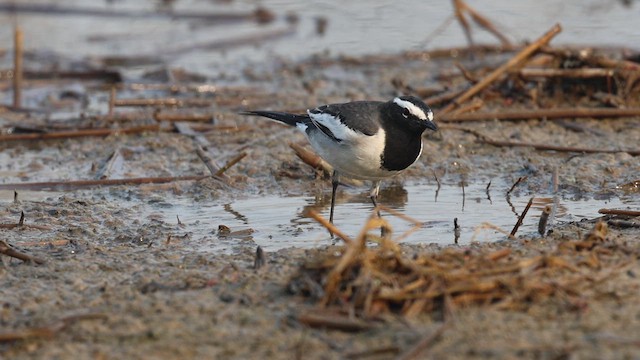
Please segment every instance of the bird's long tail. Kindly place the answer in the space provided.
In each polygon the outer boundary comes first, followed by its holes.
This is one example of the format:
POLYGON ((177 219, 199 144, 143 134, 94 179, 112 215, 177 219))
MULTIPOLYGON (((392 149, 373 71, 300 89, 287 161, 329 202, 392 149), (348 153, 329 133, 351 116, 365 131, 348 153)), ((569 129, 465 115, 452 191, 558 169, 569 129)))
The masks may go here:
POLYGON ((305 124, 311 121, 307 115, 298 115, 289 113, 268 111, 243 111, 239 113, 242 115, 251 115, 260 116, 275 120, 291 126, 296 126, 301 123, 305 124))

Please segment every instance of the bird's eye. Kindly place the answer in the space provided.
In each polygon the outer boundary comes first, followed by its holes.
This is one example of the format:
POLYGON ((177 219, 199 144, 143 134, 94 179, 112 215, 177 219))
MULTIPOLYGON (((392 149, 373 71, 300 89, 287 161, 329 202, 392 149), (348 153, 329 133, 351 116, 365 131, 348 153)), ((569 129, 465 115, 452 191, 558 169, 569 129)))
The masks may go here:
POLYGON ((402 113, 402 115, 406 118, 408 118, 410 114, 410 111, 408 109, 404 109, 402 113))

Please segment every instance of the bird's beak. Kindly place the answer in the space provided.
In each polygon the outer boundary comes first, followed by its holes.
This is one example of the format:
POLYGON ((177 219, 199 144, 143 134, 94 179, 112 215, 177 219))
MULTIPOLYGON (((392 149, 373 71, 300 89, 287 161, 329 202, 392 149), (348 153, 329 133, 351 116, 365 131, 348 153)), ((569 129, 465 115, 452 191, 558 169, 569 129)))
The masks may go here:
POLYGON ((438 130, 438 127, 434 121, 426 121, 426 127, 431 130, 436 131, 438 130))

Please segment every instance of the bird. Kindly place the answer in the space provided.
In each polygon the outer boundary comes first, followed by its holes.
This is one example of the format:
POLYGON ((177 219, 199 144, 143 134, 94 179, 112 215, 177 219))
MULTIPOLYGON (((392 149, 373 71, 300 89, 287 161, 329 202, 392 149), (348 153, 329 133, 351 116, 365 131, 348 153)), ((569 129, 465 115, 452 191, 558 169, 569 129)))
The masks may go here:
POLYGON ((265 117, 297 128, 304 133, 314 151, 333 167, 332 182, 332 190, 329 221, 333 224, 336 192, 342 176, 355 179, 372 181, 369 197, 376 208, 381 181, 399 174, 417 161, 423 150, 422 135, 426 130, 437 131, 438 127, 434 121, 434 115, 430 107, 417 97, 409 95, 395 97, 388 101, 357 101, 324 105, 306 110, 306 114, 297 114, 274 111, 254 110, 240 111, 241 115, 265 117))

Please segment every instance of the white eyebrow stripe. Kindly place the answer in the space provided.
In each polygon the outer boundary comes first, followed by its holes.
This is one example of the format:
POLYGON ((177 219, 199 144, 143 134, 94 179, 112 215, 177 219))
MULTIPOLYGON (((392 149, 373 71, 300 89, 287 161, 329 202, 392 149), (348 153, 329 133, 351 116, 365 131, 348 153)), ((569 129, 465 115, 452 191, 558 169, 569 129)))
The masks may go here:
POLYGON ((402 107, 408 110, 412 114, 418 118, 422 120, 430 120, 427 115, 424 111, 414 104, 408 101, 400 99, 401 98, 397 97, 395 98, 394 98, 393 102, 402 107))

